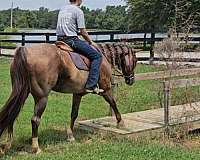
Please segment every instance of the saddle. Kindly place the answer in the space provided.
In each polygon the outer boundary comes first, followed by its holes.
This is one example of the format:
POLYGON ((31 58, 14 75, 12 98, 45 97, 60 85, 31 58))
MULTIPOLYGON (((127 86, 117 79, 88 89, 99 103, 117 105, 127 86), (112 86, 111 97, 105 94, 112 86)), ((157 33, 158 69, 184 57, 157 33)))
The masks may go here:
POLYGON ((66 53, 70 55, 71 59, 76 67, 80 70, 89 71, 91 62, 90 61, 88 58, 80 54, 75 52, 70 46, 62 41, 58 41, 54 43, 56 44, 55 45, 59 48, 64 51, 66 51, 66 53))

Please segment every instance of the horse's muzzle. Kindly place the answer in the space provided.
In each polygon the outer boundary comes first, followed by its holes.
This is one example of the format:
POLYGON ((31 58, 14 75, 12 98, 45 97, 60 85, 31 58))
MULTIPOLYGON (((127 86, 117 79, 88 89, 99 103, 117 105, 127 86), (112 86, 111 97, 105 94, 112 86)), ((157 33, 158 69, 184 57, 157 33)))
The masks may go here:
POLYGON ((133 74, 129 75, 131 76, 127 76, 123 77, 125 78, 125 83, 128 85, 133 85, 134 81, 135 83, 135 78, 133 74))

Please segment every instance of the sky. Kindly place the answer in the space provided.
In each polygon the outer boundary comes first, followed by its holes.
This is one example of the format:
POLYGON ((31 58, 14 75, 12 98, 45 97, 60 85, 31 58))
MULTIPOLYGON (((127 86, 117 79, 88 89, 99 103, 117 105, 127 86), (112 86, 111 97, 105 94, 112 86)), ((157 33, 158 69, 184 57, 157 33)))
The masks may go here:
MULTIPOLYGON (((68 0, 4 0, 0 0, 0 10, 11 8, 11 4, 12 2, 13 1, 14 5, 14 8, 18 7, 24 9, 29 9, 34 10, 32 9, 37 9, 42 6, 43 6, 50 9, 51 10, 59 9, 59 8, 69 2, 68 1, 68 0)), ((83 0, 83 5, 91 9, 98 9, 96 8, 106 9, 104 8, 108 5, 123 5, 127 4, 123 1, 125 0, 83 0)))

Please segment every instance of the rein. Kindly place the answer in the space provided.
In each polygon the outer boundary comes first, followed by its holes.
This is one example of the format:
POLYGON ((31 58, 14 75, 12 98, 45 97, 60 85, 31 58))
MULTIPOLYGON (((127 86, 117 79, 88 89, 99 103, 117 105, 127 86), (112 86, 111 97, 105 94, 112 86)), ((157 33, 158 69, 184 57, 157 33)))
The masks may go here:
POLYGON ((112 75, 115 76, 120 77, 124 77, 124 76, 121 70, 120 70, 115 67, 114 68, 114 73, 112 75), (116 71, 118 74, 115 73, 116 71))

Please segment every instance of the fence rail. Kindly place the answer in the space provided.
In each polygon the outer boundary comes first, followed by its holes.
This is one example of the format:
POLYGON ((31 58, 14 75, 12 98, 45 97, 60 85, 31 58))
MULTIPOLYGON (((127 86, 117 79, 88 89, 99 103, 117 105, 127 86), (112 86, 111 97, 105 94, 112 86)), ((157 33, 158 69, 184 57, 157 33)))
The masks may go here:
MULTIPOLYGON (((148 32, 142 31, 125 32, 121 31, 102 31, 100 32, 88 32, 90 36, 91 35, 99 36, 102 35, 109 36, 109 39, 97 40, 95 41, 98 42, 118 42, 122 41, 131 42, 143 42, 144 46, 148 43, 151 44, 153 44, 158 41, 161 41, 165 38, 161 37, 155 37, 155 33, 148 32), (117 35, 126 35, 123 37, 135 34, 140 34, 140 33, 144 34, 144 37, 138 38, 118 38, 114 37, 117 35), (148 39, 147 34, 149 34, 151 35, 148 39)), ((21 36, 21 39, 19 40, 8 39, 4 38, 0 38, 0 43, 6 42, 15 43, 21 43, 22 47, 23 46, 27 43, 52 43, 56 42, 54 40, 50 40, 51 37, 56 37, 56 33, 47 33, 49 32, 44 33, 40 33, 24 32, 0 32, 0 37, 3 36, 21 36), (28 36, 45 36, 45 40, 26 40, 27 35, 28 36)), ((188 36, 187 41, 200 42, 200 37, 189 37, 188 36)), ((5 46, 1 46, 1 43, 0 46, 2 48, 5 46)), ((182 40, 184 40, 183 38, 182 40)))
MULTIPOLYGON (((104 35, 110 38, 107 38, 99 40, 93 40, 98 43, 113 42, 138 42, 143 44, 142 48, 145 50, 149 50, 150 52, 150 57, 142 57, 138 60, 145 61, 152 60, 156 60, 156 57, 155 59, 153 49, 155 42, 163 41, 164 37, 158 37, 154 36, 157 34, 145 31, 134 31, 130 32, 116 31, 101 31, 99 32, 89 32, 89 35, 98 36, 104 35), (124 36, 122 37, 132 37, 130 36, 135 34, 144 34, 144 37, 138 38, 120 38, 117 36, 122 35, 124 36), (147 34, 150 34, 150 37, 147 37, 147 34), (149 44, 149 46, 147 49, 147 44, 149 44)), ((12 39, 0 38, 0 49, 14 49, 17 47, 15 46, 6 46, 5 43, 17 43, 22 45, 20 46, 25 46, 26 44, 35 43, 54 43, 55 41, 56 40, 51 40, 51 37, 56 37, 56 33, 43 33, 21 32, 0 32, 0 37, 5 36, 21 36, 21 39, 12 39), (36 40, 28 40, 25 38, 29 36, 42 36, 43 40, 40 38, 36 40)), ((196 42, 200 43, 200 37, 188 37, 187 40, 183 39, 181 40, 184 40, 188 42, 196 42)), ((1 51, 0 54, 1 56, 1 51)))
MULTIPOLYGON (((96 40, 94 41, 98 43, 100 42, 104 43, 105 42, 121 42, 119 41, 134 42, 138 41, 140 42, 144 42, 144 45, 146 45, 146 43, 150 43, 153 41, 160 41, 164 38, 153 38, 155 39, 150 38, 146 38, 146 34, 149 34, 154 35, 150 32, 146 33, 143 31, 132 32, 114 31, 102 31, 100 32, 89 32, 89 35, 101 36, 102 35, 109 36, 109 39, 96 40), (128 35, 126 36, 140 33, 144 33, 144 37, 142 38, 117 38, 114 36, 119 35, 128 35)), ((23 46, 27 43, 52 43, 56 42, 54 40, 50 40, 51 37, 56 37, 56 33, 40 33, 16 32, 0 32, 0 36, 21 36, 21 40, 4 39, 0 39, 0 43, 8 42, 13 43, 21 43, 22 47, 23 46), (28 36, 45 36, 45 40, 26 40, 27 35, 28 36)), ((0 46, 1 48, 5 48, 7 46, 1 46, 1 43, 0 46)))

